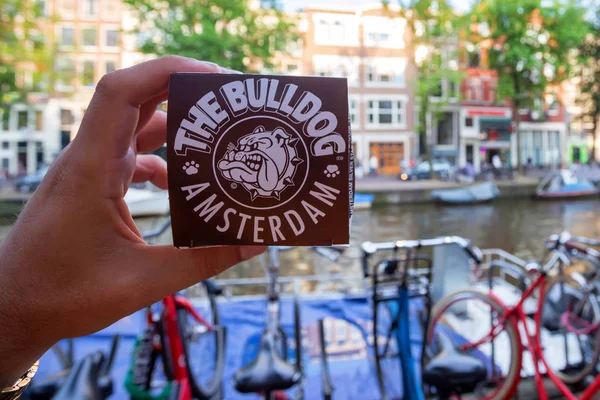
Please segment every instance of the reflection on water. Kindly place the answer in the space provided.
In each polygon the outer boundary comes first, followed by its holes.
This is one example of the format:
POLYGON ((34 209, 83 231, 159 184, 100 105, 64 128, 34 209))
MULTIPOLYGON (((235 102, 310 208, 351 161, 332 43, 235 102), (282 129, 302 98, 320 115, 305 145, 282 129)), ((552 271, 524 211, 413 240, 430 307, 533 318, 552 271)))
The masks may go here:
MULTIPOLYGON (((307 249, 296 249, 282 253, 282 276, 326 274, 334 273, 361 274, 358 247, 364 240, 378 241, 425 238, 443 235, 456 235, 471 239, 474 244, 482 248, 501 248, 525 259, 540 258, 544 253, 543 244, 547 236, 565 229, 579 235, 600 238, 600 215, 597 211, 599 200, 591 200, 572 202, 543 202, 523 199, 512 201, 501 201, 493 204, 459 207, 442 207, 430 205, 409 205, 380 207, 356 213, 353 220, 351 247, 336 265, 307 249)), ((221 278, 260 277, 264 275, 260 258, 239 265, 222 274, 221 278)), ((302 291, 346 288, 345 284, 315 283, 305 282, 302 291)), ((136 221, 142 231, 159 226, 161 220, 157 218, 147 218, 136 221)), ((0 238, 8 232, 9 226, 0 226, 0 238)), ((169 232, 159 242, 170 243, 169 232)))

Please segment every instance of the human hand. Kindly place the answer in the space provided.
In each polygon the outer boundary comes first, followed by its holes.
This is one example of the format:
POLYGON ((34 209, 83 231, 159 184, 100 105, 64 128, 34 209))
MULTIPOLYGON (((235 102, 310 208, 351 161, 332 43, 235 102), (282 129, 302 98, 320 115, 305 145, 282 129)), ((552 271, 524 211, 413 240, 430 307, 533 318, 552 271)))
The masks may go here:
POLYGON ((155 150, 164 144, 166 136, 166 114, 156 111, 158 105, 167 99, 169 75, 174 72, 224 72, 217 65, 179 57, 166 57, 112 73, 101 79, 75 139, 56 160, 0 247, 0 386, 10 384, 32 365, 47 349, 60 339, 90 334, 172 293, 215 275, 233 265, 263 252, 265 247, 216 247, 186 250, 179 250, 171 246, 150 246, 145 243, 130 214, 123 198, 131 182, 151 181, 163 190, 167 188, 166 163, 157 156, 136 154, 155 150))

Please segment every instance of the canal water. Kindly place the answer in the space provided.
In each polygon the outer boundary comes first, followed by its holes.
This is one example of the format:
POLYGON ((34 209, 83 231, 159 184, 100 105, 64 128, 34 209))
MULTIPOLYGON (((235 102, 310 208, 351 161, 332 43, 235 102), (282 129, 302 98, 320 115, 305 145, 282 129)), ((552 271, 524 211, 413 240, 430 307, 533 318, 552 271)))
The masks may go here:
MULTIPOLYGON (((494 203, 472 206, 400 205, 375 207, 370 210, 356 212, 353 221, 350 248, 335 264, 306 249, 297 249, 284 253, 282 257, 282 275, 319 275, 335 273, 360 274, 359 247, 363 241, 382 241, 426 238, 444 235, 455 235, 465 237, 481 248, 500 248, 525 259, 537 259, 544 255, 544 241, 550 234, 568 230, 574 234, 600 238, 600 199, 568 202, 548 202, 521 199, 498 201, 494 203)), ((222 274, 221 278, 263 277, 263 269, 259 258, 237 266, 222 274)), ((341 289, 348 288, 344 285, 305 282, 302 291, 341 289)), ((161 221, 157 218, 146 218, 136 221, 142 231, 158 226, 161 221)), ((11 229, 8 221, 0 225, 0 239, 11 229)), ((168 235, 162 238, 160 242, 169 243, 168 235)), ((242 292, 259 292, 257 288, 242 292)))

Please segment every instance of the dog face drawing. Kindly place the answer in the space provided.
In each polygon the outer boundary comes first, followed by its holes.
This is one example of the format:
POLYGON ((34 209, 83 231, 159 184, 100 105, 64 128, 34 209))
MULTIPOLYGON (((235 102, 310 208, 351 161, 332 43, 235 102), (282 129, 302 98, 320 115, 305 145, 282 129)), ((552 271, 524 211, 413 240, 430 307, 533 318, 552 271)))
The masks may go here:
POLYGON ((288 186, 293 184, 292 179, 295 173, 297 164, 304 161, 299 158, 295 147, 298 139, 294 138, 281 127, 277 127, 272 131, 266 131, 263 126, 257 126, 253 132, 240 138, 236 146, 230 143, 224 156, 216 165, 226 179, 242 184, 250 193, 253 200, 258 196, 279 198, 280 192, 288 186))

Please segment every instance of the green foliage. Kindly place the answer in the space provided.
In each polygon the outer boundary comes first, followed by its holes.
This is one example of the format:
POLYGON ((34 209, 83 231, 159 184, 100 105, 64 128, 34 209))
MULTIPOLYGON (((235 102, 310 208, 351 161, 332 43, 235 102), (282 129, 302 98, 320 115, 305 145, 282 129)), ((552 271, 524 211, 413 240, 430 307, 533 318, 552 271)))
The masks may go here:
POLYGON ((579 80, 579 95, 576 102, 581 109, 581 114, 578 118, 585 123, 592 123, 592 131, 593 141, 590 153, 590 159, 595 160, 595 152, 596 132, 600 115, 600 7, 592 14, 592 18, 588 21, 589 31, 579 48, 577 63, 575 66, 576 75, 579 80))
POLYGON ((270 67, 272 58, 277 52, 285 50, 287 45, 297 37, 293 34, 295 22, 275 8, 250 8, 248 0, 124 0, 131 6, 140 22, 136 32, 146 38, 141 47, 142 52, 159 55, 181 55, 214 62, 228 68, 243 71, 254 71, 270 67))
POLYGON ((432 127, 436 125, 443 114, 444 107, 450 98, 460 99, 459 87, 464 75, 458 70, 459 48, 458 35, 466 20, 457 14, 446 0, 399 0, 402 15, 407 21, 407 29, 410 36, 408 52, 412 58, 412 64, 417 70, 417 79, 413 87, 413 92, 415 96, 415 105, 418 111, 415 128, 420 137, 421 151, 426 159, 430 159, 430 147, 427 140, 428 127, 432 127), (441 86, 456 88, 455 93, 449 93, 449 89, 440 93, 441 86))
POLYGON ((574 0, 556 0, 552 2, 541 0, 483 0, 474 6, 470 14, 471 26, 486 27, 482 30, 475 30, 469 33, 471 42, 489 44, 488 67, 497 71, 499 79, 497 94, 501 99, 506 98, 510 99, 515 111, 518 167, 521 172, 519 117, 518 109, 527 107, 532 108, 535 100, 540 100, 549 84, 556 84, 568 78, 571 74, 577 48, 587 33, 587 26, 583 22, 586 10, 574 0))
POLYGON ((38 1, 31 0, 0 0, 0 102, 5 103, 12 102, 23 95, 23 91, 40 89, 33 85, 29 87, 19 87, 17 77, 23 67, 33 71, 38 71, 37 77, 39 78, 39 72, 47 69, 45 65, 48 59, 48 46, 39 26, 39 22, 43 12, 38 1))
POLYGON ((510 98, 517 108, 531 107, 535 99, 540 99, 548 84, 560 82, 568 77, 571 71, 573 52, 587 33, 587 27, 582 23, 585 10, 577 5, 575 1, 556 1, 550 4, 541 0, 491 0, 481 3, 475 8, 472 21, 489 25, 489 35, 480 35, 479 40, 489 39, 492 45, 489 51, 489 68, 496 70, 499 76, 498 95, 502 98, 510 98))

